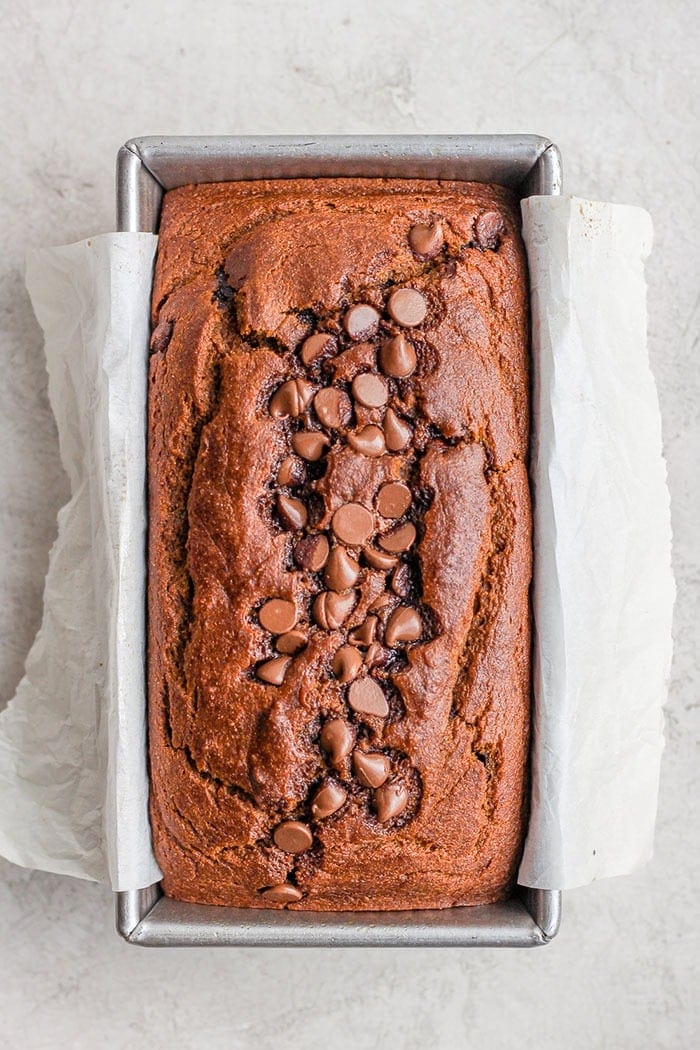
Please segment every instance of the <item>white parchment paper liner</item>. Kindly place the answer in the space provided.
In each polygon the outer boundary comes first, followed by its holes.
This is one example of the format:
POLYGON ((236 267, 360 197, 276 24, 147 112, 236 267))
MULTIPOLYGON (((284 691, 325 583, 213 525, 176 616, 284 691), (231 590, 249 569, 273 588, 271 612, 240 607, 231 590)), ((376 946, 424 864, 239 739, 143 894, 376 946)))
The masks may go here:
POLYGON ((672 652, 671 631, 674 585, 672 574, 670 509, 662 451, 660 411, 647 353, 644 260, 651 250, 652 227, 649 215, 639 208, 568 198, 534 197, 521 202, 530 273, 534 373, 531 471, 534 501, 534 697, 531 819, 519 876, 522 885, 562 890, 633 870, 651 857, 663 739, 662 705, 665 700, 672 652))
POLYGON ((58 536, 51 552, 44 594, 44 617, 16 694, 0 718, 0 853, 18 864, 112 883, 114 889, 145 887, 161 877, 151 849, 147 810, 144 656, 145 602, 145 419, 150 288, 157 237, 137 233, 98 236, 77 244, 34 252, 27 257, 27 283, 38 320, 44 330, 50 401, 57 423, 62 461, 70 482, 71 499, 58 516, 58 536))
MULTIPOLYGON (((670 524, 657 399, 646 355, 644 261, 651 244, 651 220, 639 209, 543 196, 523 202, 524 228, 531 272, 535 374, 532 472, 535 495, 535 688, 532 811, 519 880, 526 885, 561 889, 631 870, 651 853, 663 735, 661 710, 669 667, 673 585, 670 569, 670 524)), ((156 238, 151 234, 119 233, 29 255, 26 280, 46 341, 49 391, 72 495, 59 517, 59 534, 51 554, 44 598, 44 619, 15 697, 0 718, 0 852, 19 864, 110 882, 114 889, 140 888, 159 879, 148 830, 144 666, 145 413, 149 299, 156 238)))

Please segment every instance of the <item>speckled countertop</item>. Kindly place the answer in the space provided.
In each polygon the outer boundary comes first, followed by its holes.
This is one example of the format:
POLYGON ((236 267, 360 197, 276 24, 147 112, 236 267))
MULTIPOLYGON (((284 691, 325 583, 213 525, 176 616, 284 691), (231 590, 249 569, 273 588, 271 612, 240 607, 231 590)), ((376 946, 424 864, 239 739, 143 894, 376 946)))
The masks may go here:
POLYGON ((20 276, 25 247, 78 239, 113 226, 113 162, 119 144, 135 134, 175 133, 536 131, 552 138, 563 152, 567 190, 584 196, 645 205, 655 220, 656 246, 648 267, 651 355, 660 390, 672 497, 677 579, 676 641, 655 861, 639 873, 566 894, 563 930, 550 947, 535 952, 431 950, 247 950, 137 951, 114 935, 111 894, 105 888, 0 864, 0 1047, 17 1048, 272 1048, 465 1047, 609 1048, 688 1047, 700 1042, 700 936, 695 891, 700 842, 698 794, 700 569, 698 462, 700 457, 699 262, 700 29, 693 0, 595 2, 563 0, 356 3, 287 0, 130 3, 28 0, 3 6, 0 77, 5 138, 0 216, 4 247, 0 275, 0 704, 12 695, 40 617, 42 585, 58 509, 66 495, 47 398, 39 330, 20 276))

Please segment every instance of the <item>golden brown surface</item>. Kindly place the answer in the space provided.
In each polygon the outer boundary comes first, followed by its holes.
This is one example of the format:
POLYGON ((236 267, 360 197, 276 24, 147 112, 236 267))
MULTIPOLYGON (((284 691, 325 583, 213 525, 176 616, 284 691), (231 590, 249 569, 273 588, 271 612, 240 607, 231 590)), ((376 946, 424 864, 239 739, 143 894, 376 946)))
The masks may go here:
MULTIPOLYGON (((152 827, 166 893, 182 900, 249 907, 281 907, 260 891, 286 883, 287 907, 318 910, 427 908, 491 902, 508 895, 517 866, 523 830, 529 718, 530 509, 527 476, 526 274, 515 203, 506 190, 474 184, 418 181, 338 179, 203 185, 169 191, 164 200, 153 297, 153 352, 150 365, 149 693, 152 827), (402 330, 416 350, 417 368, 408 379, 385 378, 391 408, 413 435, 405 451, 369 456, 353 448, 350 436, 366 425, 383 427, 385 408, 355 406, 349 426, 322 430, 330 442, 300 484, 279 488, 278 471, 300 426, 321 431, 313 405, 298 419, 270 414, 271 399, 284 380, 303 376, 316 391, 332 384, 352 397, 352 379, 362 371, 382 375, 377 349, 402 330), (351 613, 339 630, 318 627, 314 601, 324 588, 323 574, 299 569, 293 546, 303 534, 324 533, 335 547, 331 516, 343 503, 358 502, 370 509, 375 534, 396 526, 376 511, 376 490, 396 480, 407 482, 412 504, 398 524, 412 522, 417 531, 398 596, 391 587, 392 574, 371 567, 358 547, 347 548, 361 565, 351 613), (387 698, 388 716, 357 714, 348 704, 348 688, 332 671, 336 651, 373 615, 379 644, 392 612, 408 605, 421 637, 374 649, 379 662, 360 678, 377 682, 387 698), (257 612, 269 597, 289 600, 308 644, 286 665, 281 686, 258 678, 259 665, 279 655, 257 612), (389 791, 363 786, 350 756, 334 762, 320 743, 321 728, 334 716, 350 727, 356 749, 389 758, 389 791), (429 307, 422 325, 400 329, 385 308, 396 287, 418 289, 429 307), (378 332, 366 342, 350 341, 341 322, 355 303, 372 303, 382 316, 378 332), (444 244, 431 259, 413 254, 407 237, 414 226, 438 221, 444 244), (272 835, 283 820, 300 821, 311 833, 311 847, 294 854, 279 848, 272 835), (337 353, 303 366, 298 347, 314 330, 334 334, 337 353), (278 492, 308 507, 306 533, 290 531, 276 508, 278 492), (309 804, 321 784, 344 802, 334 814, 315 820, 309 804), (402 799, 402 812, 385 818, 392 791, 402 799), (385 592, 391 600, 374 613, 367 608, 385 592)), ((354 645, 364 659, 367 640, 354 645)))

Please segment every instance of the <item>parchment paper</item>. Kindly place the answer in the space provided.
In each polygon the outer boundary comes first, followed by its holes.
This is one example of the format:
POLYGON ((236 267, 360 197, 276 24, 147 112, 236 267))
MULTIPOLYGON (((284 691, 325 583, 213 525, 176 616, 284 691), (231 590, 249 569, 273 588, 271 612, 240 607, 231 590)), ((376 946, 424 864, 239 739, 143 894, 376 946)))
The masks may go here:
POLYGON ((646 293, 643 264, 651 249, 652 221, 643 209, 568 198, 529 198, 521 203, 530 272, 533 331, 534 390, 531 465, 535 517, 533 610, 535 623, 532 797, 530 824, 519 876, 523 885, 562 890, 633 870, 651 857, 663 736, 662 705, 666 695, 671 656, 671 622, 674 592, 671 564, 670 507, 661 448, 661 419, 646 347, 646 293))
MULTIPOLYGON (((565 888, 631 870, 651 855, 662 739, 662 708, 669 665, 673 585, 670 570, 670 525, 657 400, 646 354, 644 261, 651 244, 651 220, 642 210, 545 196, 524 201, 523 212, 531 275, 536 368, 532 473, 535 492, 535 692, 532 811, 520 876, 524 885, 565 888)), ((0 721, 0 852, 18 864, 110 882, 115 890, 146 886, 160 877, 151 849, 147 815, 144 661, 145 412, 149 298, 156 237, 123 232, 29 255, 26 281, 45 334, 49 389, 72 495, 62 512, 46 583, 43 624, 28 658, 25 678, 0 721)))
POLYGON ((45 588, 43 622, 27 660, 25 674, 12 701, 0 717, 0 853, 19 864, 111 883, 116 890, 147 886, 161 877, 151 851, 147 811, 144 662, 145 590, 145 417, 150 284, 157 238, 149 234, 101 235, 77 244, 29 253, 26 277, 35 312, 44 331, 50 401, 58 426, 61 458, 70 481, 71 499, 58 515, 58 536, 51 553, 45 588))

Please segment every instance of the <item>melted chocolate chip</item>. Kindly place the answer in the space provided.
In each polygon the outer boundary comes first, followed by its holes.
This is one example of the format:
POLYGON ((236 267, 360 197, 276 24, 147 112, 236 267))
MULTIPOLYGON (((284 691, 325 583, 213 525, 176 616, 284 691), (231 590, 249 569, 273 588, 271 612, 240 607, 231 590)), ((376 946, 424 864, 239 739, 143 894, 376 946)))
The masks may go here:
POLYGON ((356 603, 357 597, 355 591, 350 591, 339 593, 332 591, 324 591, 317 595, 313 604, 313 615, 318 626, 325 630, 338 630, 347 619, 356 603))
POLYGON ((358 503, 348 503, 336 510, 332 519, 332 529, 334 534, 339 541, 350 546, 362 546, 372 533, 374 524, 372 515, 365 507, 358 503))
POLYGON ((294 603, 285 599, 274 598, 265 602, 259 611, 258 618, 262 627, 274 634, 282 634, 292 629, 296 622, 296 611, 294 603))
POLYGON ((329 546, 328 539, 323 535, 312 535, 299 540, 294 546, 293 554, 296 564, 302 569, 313 572, 319 572, 326 563, 329 555, 329 546))
POLYGON ((346 312, 343 318, 343 326, 349 337, 355 341, 371 338, 376 332, 380 318, 378 311, 371 305, 362 303, 354 305, 346 312))
POLYGON ((274 829, 273 839, 278 848, 290 854, 302 853, 309 849, 313 843, 313 836, 308 826, 302 822, 293 820, 283 822, 274 829))
POLYGON ((279 469, 277 479, 279 485, 284 486, 291 486, 303 484, 305 477, 305 469, 303 464, 296 456, 287 456, 282 462, 279 469))
POLYGON ((363 786, 371 788, 379 788, 387 779, 391 770, 390 761, 386 756, 380 753, 365 752, 355 748, 352 756, 353 770, 357 778, 363 786))
POLYGON ((295 433, 292 438, 292 446, 295 452, 304 459, 308 461, 314 462, 320 459, 324 451, 330 444, 328 437, 324 434, 318 431, 306 431, 302 430, 295 433))
POLYGON ((310 803, 310 809, 313 819, 318 820, 325 819, 337 812, 345 803, 347 796, 346 790, 334 780, 325 780, 310 803))
POLYGON ((385 630, 384 640, 387 646, 393 647, 402 642, 415 641, 422 635, 422 622, 417 610, 404 606, 397 609, 391 614, 385 630))
POLYGON ((380 367, 385 374, 397 378, 406 378, 414 372, 417 364, 417 358, 414 348, 405 335, 401 333, 382 344, 379 354, 380 367))
POLYGON ((308 366, 325 353, 335 353, 337 349, 337 343, 334 337, 329 333, 317 333, 304 340, 300 350, 300 357, 303 363, 308 366))
POLYGON ((388 663, 391 653, 376 641, 370 644, 365 654, 364 663, 368 670, 375 668, 384 667, 388 663))
POLYGON ((350 642, 354 645, 365 647, 370 645, 375 639, 379 621, 377 616, 369 615, 360 626, 356 627, 350 631, 348 637, 350 642))
POLYGON ((415 527, 410 521, 401 525, 396 526, 379 537, 378 541, 381 547, 386 551, 392 553, 401 553, 409 549, 415 541, 417 535, 415 527))
POLYGON ((389 519, 394 519, 402 517, 408 509, 411 503, 411 492, 407 485, 397 482, 391 482, 382 486, 377 495, 376 503, 377 509, 382 516, 389 519))
POLYGON ((285 382, 275 391, 270 401, 269 410, 274 418, 296 417, 302 414, 310 404, 315 389, 306 379, 296 378, 285 382))
POLYGON ((383 691, 378 683, 370 677, 363 677, 352 682, 348 691, 348 703, 356 713, 385 718, 389 715, 389 707, 383 691))
POLYGON ((485 250, 497 250, 500 245, 501 238, 505 231, 505 224, 501 215, 495 211, 488 211, 479 215, 476 221, 475 228, 476 239, 480 247, 485 250))
POLYGON ((398 816, 404 811, 408 802, 408 792, 402 785, 395 783, 389 783, 377 788, 374 793, 374 803, 378 820, 382 823, 386 823, 398 816))
POLYGON ((271 659, 259 665, 256 669, 255 674, 258 679, 267 684, 278 686, 283 683, 286 673, 292 661, 290 657, 286 656, 280 656, 271 659))
POLYGON ((345 392, 334 387, 328 387, 318 391, 314 399, 314 408, 320 422, 329 429, 344 427, 349 423, 352 416, 352 404, 349 397, 345 392))
POLYGON ((389 408, 386 411, 383 425, 387 449, 392 452, 397 452, 402 451, 407 447, 411 440, 412 432, 411 426, 404 420, 395 413, 393 409, 389 408))
POLYGON ((355 737, 351 728, 343 719, 335 718, 325 723, 320 734, 320 744, 322 749, 330 755, 332 761, 336 763, 346 757, 351 751, 354 745, 355 737))
POLYGON ((381 551, 377 551, 371 548, 365 548, 363 551, 364 558, 370 567, 382 571, 388 571, 394 567, 397 563, 397 558, 387 553, 381 551))
POLYGON ((402 563, 394 570, 391 580, 391 587, 394 593, 400 597, 407 598, 411 592, 412 586, 411 572, 409 567, 406 563, 402 563))
POLYGON ((444 245, 444 237, 442 227, 439 221, 429 225, 419 224, 413 226, 409 232, 408 238, 411 249, 418 257, 424 260, 428 260, 438 255, 444 245))
POLYGON ((281 520, 286 528, 292 530, 301 530, 306 526, 308 519, 308 515, 306 507, 299 499, 279 493, 277 497, 277 507, 281 520))
POLYGON ((382 407, 386 404, 389 395, 387 385, 383 378, 370 372, 357 375, 352 382, 352 390, 353 396, 358 403, 368 408, 377 408, 382 407))
POLYGON ((414 288, 400 288, 392 292, 387 303, 387 309, 391 318, 402 327, 414 327, 421 324, 427 313, 427 303, 423 295, 414 288))
POLYGON ((279 653, 294 655, 300 651, 307 645, 308 639, 306 633, 300 630, 291 630, 279 636, 275 642, 275 647, 279 653))
POLYGON ((384 454, 386 447, 384 433, 379 427, 373 424, 369 424, 359 431, 348 433, 347 437, 348 443, 355 451, 369 458, 376 458, 384 454))
POLYGON ((333 671, 340 682, 347 684, 354 680, 358 675, 362 668, 362 658, 357 649, 350 645, 345 645, 340 647, 334 655, 332 665, 333 671))
POLYGON ((262 890, 260 890, 261 896, 271 903, 276 903, 285 904, 295 902, 302 898, 302 893, 297 887, 290 883, 282 883, 262 890))
POLYGON ((360 565, 343 547, 335 547, 331 552, 326 566, 324 578, 327 586, 334 591, 341 591, 354 586, 360 575, 360 565))

